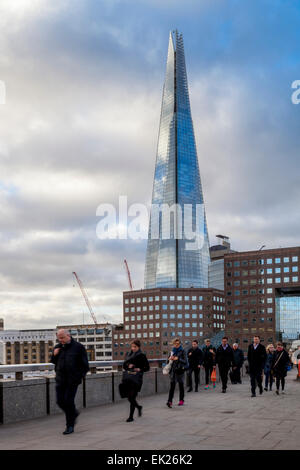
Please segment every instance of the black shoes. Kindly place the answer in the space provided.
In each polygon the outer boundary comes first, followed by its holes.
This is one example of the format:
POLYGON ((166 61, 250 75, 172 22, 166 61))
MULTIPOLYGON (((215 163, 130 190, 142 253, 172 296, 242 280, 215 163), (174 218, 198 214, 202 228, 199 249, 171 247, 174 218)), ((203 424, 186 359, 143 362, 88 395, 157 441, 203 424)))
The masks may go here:
POLYGON ((190 387, 187 391, 188 392, 192 392, 194 390, 190 387))
POLYGON ((74 432, 74 426, 67 426, 64 432, 62 433, 65 435, 66 435, 70 434, 74 432))
POLYGON ((252 392, 251 397, 256 397, 256 395, 257 394, 253 393, 252 392))
POLYGON ((279 390, 276 390, 276 394, 279 395, 279 390))
POLYGON ((260 395, 263 394, 263 388, 261 386, 260 391, 260 395))
POLYGON ((226 389, 222 389, 222 393, 226 393, 226 389))
POLYGON ((195 392, 198 392, 198 388, 197 389, 196 387, 195 392))
POLYGON ((141 417, 142 415, 142 408, 144 407, 140 406, 138 408, 138 416, 141 417))
POLYGON ((129 417, 126 421, 126 422, 130 422, 134 421, 133 417, 129 417))
POLYGON ((264 390, 267 391, 268 391, 268 388, 265 387, 264 390))

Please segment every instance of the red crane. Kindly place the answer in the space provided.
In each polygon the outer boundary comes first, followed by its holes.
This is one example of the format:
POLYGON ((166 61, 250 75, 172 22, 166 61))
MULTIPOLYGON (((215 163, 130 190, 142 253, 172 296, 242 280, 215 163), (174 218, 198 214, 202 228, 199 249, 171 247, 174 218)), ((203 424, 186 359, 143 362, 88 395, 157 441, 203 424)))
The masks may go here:
POLYGON ((125 269, 126 269, 129 285, 131 291, 133 290, 133 286, 131 278, 130 272, 127 261, 128 260, 124 259, 125 269))
POLYGON ((72 272, 72 273, 75 277, 78 284, 81 290, 81 291, 86 303, 91 315, 94 322, 96 326, 98 325, 97 320, 90 303, 84 288, 82 282, 79 278, 76 272, 72 272))

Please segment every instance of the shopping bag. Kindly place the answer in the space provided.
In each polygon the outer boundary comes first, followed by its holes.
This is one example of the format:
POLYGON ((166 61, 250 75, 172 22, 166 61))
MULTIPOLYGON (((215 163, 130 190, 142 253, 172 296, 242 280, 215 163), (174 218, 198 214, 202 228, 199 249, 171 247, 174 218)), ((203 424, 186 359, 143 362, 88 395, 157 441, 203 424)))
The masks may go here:
POLYGON ((171 360, 170 359, 166 366, 164 366, 162 370, 163 374, 164 375, 168 375, 170 372, 172 365, 173 361, 171 360))
POLYGON ((214 368, 211 374, 211 380, 212 382, 216 382, 216 371, 214 368))

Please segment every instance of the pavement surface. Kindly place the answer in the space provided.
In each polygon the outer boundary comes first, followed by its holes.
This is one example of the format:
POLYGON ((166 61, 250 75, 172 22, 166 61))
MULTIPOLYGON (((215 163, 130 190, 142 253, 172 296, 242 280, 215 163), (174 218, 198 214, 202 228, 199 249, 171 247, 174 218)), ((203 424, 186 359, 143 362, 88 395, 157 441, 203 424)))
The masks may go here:
POLYGON ((227 393, 222 395, 219 383, 215 389, 205 390, 202 385, 199 392, 186 393, 184 407, 177 407, 178 389, 175 393, 176 401, 172 409, 166 407, 166 395, 157 395, 141 399, 144 411, 142 417, 135 416, 134 422, 126 423, 130 406, 126 400, 116 404, 86 409, 81 412, 74 434, 66 436, 61 435, 64 428, 64 415, 58 415, 7 425, 0 425, 0 449, 15 450, 19 449, 28 450, 78 450, 137 450, 141 449, 162 450, 191 450, 196 449, 219 450, 300 450, 300 381, 295 381, 296 372, 292 369, 287 378, 286 393, 278 396, 273 392, 265 392, 255 398, 250 397, 249 378, 245 377, 242 385, 229 385, 227 393))

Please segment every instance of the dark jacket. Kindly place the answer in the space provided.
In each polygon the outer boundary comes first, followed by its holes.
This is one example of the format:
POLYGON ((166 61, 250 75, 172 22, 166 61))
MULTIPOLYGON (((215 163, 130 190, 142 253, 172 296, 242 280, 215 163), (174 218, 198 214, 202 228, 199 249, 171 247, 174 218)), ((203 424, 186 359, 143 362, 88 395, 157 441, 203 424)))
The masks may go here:
POLYGON ((203 354, 203 365, 207 367, 213 367, 211 366, 215 365, 215 361, 216 347, 215 349, 212 345, 208 346, 210 347, 204 346, 202 350, 203 354), (211 351, 212 349, 213 353, 211 351))
POLYGON ((63 345, 60 343, 56 345, 54 349, 60 348, 60 352, 55 357, 53 353, 50 361, 55 364, 56 380, 57 384, 62 385, 79 385, 86 374, 89 370, 89 366, 88 359, 85 347, 80 343, 71 338, 71 343, 63 345))
POLYGON ((197 349, 190 348, 188 351, 187 355, 188 355, 189 368, 191 369, 195 369, 202 365, 203 361, 203 354, 200 348, 195 348, 197 349))
POLYGON ((238 367, 241 368, 244 362, 244 354, 242 350, 238 348, 235 351, 232 347, 233 353, 233 361, 234 367, 238 367))
POLYGON ((150 368, 148 360, 145 354, 140 350, 136 352, 131 352, 127 353, 125 360, 123 364, 123 370, 125 371, 123 374, 123 382, 125 382, 128 387, 136 387, 138 391, 140 391, 143 383, 143 373, 149 371, 150 368), (132 372, 134 368, 139 368, 141 372, 137 372, 132 374, 128 374, 127 371, 132 372), (128 366, 132 364, 134 366, 132 369, 128 366))
POLYGON ((261 371, 264 369, 265 364, 267 357, 267 355, 265 347, 260 343, 259 343, 256 349, 255 349, 253 344, 249 345, 248 350, 248 358, 249 370, 250 374, 253 373, 261 371))
POLYGON ((274 355, 274 351, 273 353, 269 352, 268 354, 267 352, 266 363, 265 361, 264 372, 265 374, 270 372, 272 367, 273 359, 274 355))
POLYGON ((287 374, 287 367, 290 363, 290 359, 288 354, 286 350, 284 349, 281 351, 275 351, 273 356, 272 365, 272 370, 275 377, 285 377, 287 374))
POLYGON ((179 358, 175 361, 173 361, 172 366, 170 371, 170 375, 171 381, 175 381, 178 377, 179 376, 183 376, 184 372, 188 368, 189 364, 186 351, 182 348, 175 355, 179 358))
POLYGON ((216 364, 218 364, 219 368, 228 368, 228 369, 233 366, 234 358, 232 349, 228 344, 226 349, 224 349, 222 345, 220 345, 217 350, 216 355, 216 364))

